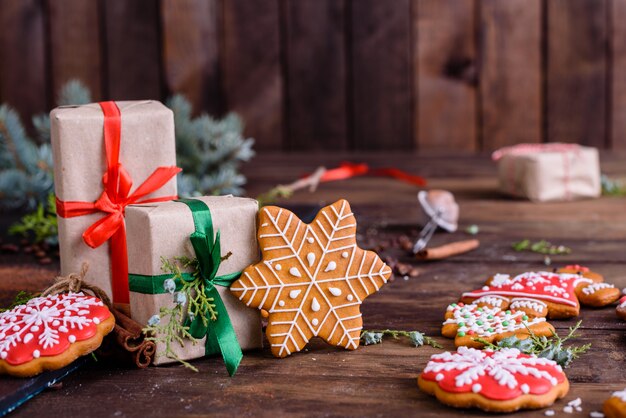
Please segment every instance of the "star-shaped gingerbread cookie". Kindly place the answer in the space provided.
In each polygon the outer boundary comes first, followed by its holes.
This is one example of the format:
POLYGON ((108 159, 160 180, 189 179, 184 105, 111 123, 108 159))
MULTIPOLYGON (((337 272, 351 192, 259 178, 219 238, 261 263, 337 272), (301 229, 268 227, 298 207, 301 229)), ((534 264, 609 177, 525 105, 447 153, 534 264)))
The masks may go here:
POLYGON ((239 279, 230 288, 231 292, 249 306, 265 310, 269 313, 267 335, 273 354, 280 358, 301 350, 314 335, 320 337, 330 344, 352 349, 358 348, 362 323, 360 305, 365 298, 377 291, 386 283, 391 274, 391 269, 373 252, 360 249, 356 243, 356 221, 346 200, 340 200, 322 209, 310 224, 303 223, 299 218, 288 210, 277 207, 265 207, 260 211, 258 221, 258 237, 262 255, 262 261, 246 268, 239 279))

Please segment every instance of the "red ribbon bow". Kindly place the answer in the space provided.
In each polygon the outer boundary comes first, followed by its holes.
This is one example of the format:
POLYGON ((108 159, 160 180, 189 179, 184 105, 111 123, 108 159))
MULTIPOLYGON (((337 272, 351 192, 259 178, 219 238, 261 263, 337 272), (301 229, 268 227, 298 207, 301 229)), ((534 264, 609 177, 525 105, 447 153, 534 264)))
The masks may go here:
POLYGON ((92 248, 96 248, 110 240, 112 298, 115 303, 129 303, 128 266, 128 259, 124 215, 125 207, 130 204, 166 201, 176 199, 178 196, 166 196, 141 200, 145 196, 159 189, 178 173, 182 170, 176 166, 158 167, 131 195, 132 179, 119 160, 121 140, 121 113, 115 102, 110 101, 99 103, 104 115, 104 138, 107 168, 102 179, 104 191, 95 202, 63 201, 56 199, 57 213, 60 217, 67 218, 76 217, 101 212, 106 214, 84 231, 83 236, 84 242, 92 248))

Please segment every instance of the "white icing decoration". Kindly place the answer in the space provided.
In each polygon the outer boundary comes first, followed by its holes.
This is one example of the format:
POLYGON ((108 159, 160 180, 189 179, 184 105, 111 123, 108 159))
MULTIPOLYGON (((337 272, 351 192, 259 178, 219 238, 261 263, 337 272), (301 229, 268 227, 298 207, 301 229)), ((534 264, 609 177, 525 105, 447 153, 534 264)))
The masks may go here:
POLYGON ((548 306, 546 304, 538 300, 530 299, 516 298, 511 302, 510 307, 512 309, 526 308, 531 309, 539 313, 543 313, 544 309, 548 306))
POLYGON ((312 300, 311 305, 311 309, 313 312, 317 312, 319 311, 321 307, 317 299, 317 298, 314 297, 312 300))
POLYGON ((483 303, 491 305, 495 307, 501 307, 504 301, 508 299, 497 296, 493 296, 487 295, 488 296, 483 296, 473 302, 474 304, 478 304, 483 303))
POLYGON ((280 330, 267 336, 272 339, 272 346, 279 356, 290 355, 296 347, 299 351, 308 340, 304 335, 318 336, 321 330, 325 330, 324 338, 335 341, 339 345, 354 349, 358 347, 361 328, 351 320, 362 317, 360 313, 346 315, 344 309, 379 289, 382 284, 386 283, 391 272, 390 268, 371 252, 359 252, 356 243, 355 220, 346 201, 324 209, 311 224, 305 224, 292 213, 282 209, 263 212, 272 228, 271 236, 276 237, 276 247, 263 247, 263 260, 267 263, 288 260, 298 267, 301 279, 297 280, 291 275, 274 271, 269 275, 260 267, 253 277, 244 273, 231 289, 250 306, 258 298, 250 298, 251 294, 261 293, 265 299, 288 291, 290 296, 299 295, 298 305, 283 308, 273 307, 270 313, 277 312, 285 313, 285 319, 280 321, 280 330), (326 289, 336 284, 346 284, 346 299, 334 300, 326 289), (319 326, 313 327, 313 309, 317 305, 324 314, 318 317, 319 326), (330 263, 332 257, 335 269, 326 272, 323 279, 318 277, 330 263), (316 256, 314 263, 309 267, 307 257, 308 251, 313 251, 316 256), (301 291, 290 291, 296 285, 301 291), (338 257, 345 252, 346 256, 338 257))
POLYGON ((301 292, 301 290, 297 289, 295 290, 291 290, 289 293, 289 297, 292 299, 296 299, 299 295, 301 292))
POLYGON ((528 384, 522 384, 520 387, 520 388, 524 394, 526 394, 530 393, 530 388, 528 384))
POLYGON ((489 286, 483 286, 482 290, 486 291, 489 290, 489 286))
POLYGON ((289 269, 289 273, 294 276, 297 277, 302 277, 300 272, 296 267, 292 267, 289 269))
POLYGON ((482 389, 482 385, 478 384, 480 383, 476 383, 472 385, 472 392, 477 393, 479 393, 482 389))
POLYGON ((275 266, 274 264, 274 268, 276 271, 280 271, 282 267, 281 264, 276 264, 275 266))
POLYGON ((335 270, 337 266, 335 261, 330 261, 326 267, 324 271, 324 272, 328 272, 333 271, 335 270))
POLYGON ((312 325, 317 326, 319 324, 319 320, 317 318, 313 318, 311 322, 312 322, 312 325))
POLYGON ((614 288, 614 285, 605 283, 593 283, 589 285, 583 288, 582 287, 582 292, 587 295, 589 295, 593 294, 597 291, 603 289, 610 288, 614 288))
POLYGON ((8 355, 9 354, 5 351, 1 351, 3 352, 0 352, 0 358, 5 359, 6 359, 6 358, 8 355))
POLYGON ((626 389, 623 389, 625 390, 613 392, 612 397, 615 397, 620 399, 621 401, 626 402, 626 389))
POLYGON ((93 318, 93 323, 97 325, 100 323, 100 319, 96 317, 93 318))
POLYGON ((341 295, 342 293, 341 289, 333 287, 329 287, 328 289, 331 294, 336 297, 341 295))
POLYGON ((307 255, 307 259, 309 267, 312 267, 315 262, 315 258, 316 258, 314 253, 310 252, 307 255))
POLYGON ((38 350, 34 350, 32 354, 33 358, 37 359, 38 358, 40 357, 40 351, 38 350))
POLYGON ((308 237, 307 240, 307 241, 309 244, 313 244, 314 243, 314 239, 312 237, 308 237))
POLYGON ((444 375, 442 373, 438 373, 436 376, 436 380, 439 381, 443 380, 444 379, 444 375))
POLYGON ((68 337, 68 341, 71 343, 75 343, 76 341, 76 336, 72 335, 69 335, 68 337))
POLYGON ((344 253, 343 251, 341 255, 343 259, 348 258, 349 255, 347 251, 344 251, 344 253))
POLYGON ((30 330, 30 331, 34 332, 38 332, 39 331, 39 327, 35 325, 31 327, 30 330))
POLYGON ((279 306, 281 307, 285 306, 285 302, 283 300, 279 300, 278 303, 279 306))
POLYGON ((68 332, 68 328, 64 326, 60 326, 59 329, 60 332, 66 333, 68 332))
POLYGON ((476 384, 481 377, 488 375, 499 385, 514 389, 520 385, 516 376, 530 376, 553 383, 557 379, 544 368, 549 367, 556 369, 556 362, 543 358, 521 354, 518 349, 510 348, 504 348, 495 352, 488 350, 480 350, 462 346, 455 352, 445 352, 433 355, 425 368, 423 373, 438 373, 452 370, 461 371, 455 378, 455 387, 461 387, 476 384))
POLYGON ((526 315, 523 311, 519 311, 508 313, 497 307, 490 308, 485 306, 481 307, 475 304, 466 304, 462 307, 458 305, 454 306, 450 305, 447 310, 452 311, 453 316, 445 321, 442 325, 454 324, 458 327, 457 332, 462 332, 467 333, 471 330, 476 337, 483 337, 506 332, 510 332, 518 330, 526 330, 527 327, 546 321, 545 317, 529 318, 525 321, 517 322, 517 319, 526 315), (463 323, 462 327, 457 325, 463 323), (503 325, 506 320, 507 325, 503 325), (480 321, 482 325, 477 324, 480 321))
POLYGON ((34 337, 32 333, 27 333, 24 338, 24 343, 26 343, 30 342, 33 338, 34 337))

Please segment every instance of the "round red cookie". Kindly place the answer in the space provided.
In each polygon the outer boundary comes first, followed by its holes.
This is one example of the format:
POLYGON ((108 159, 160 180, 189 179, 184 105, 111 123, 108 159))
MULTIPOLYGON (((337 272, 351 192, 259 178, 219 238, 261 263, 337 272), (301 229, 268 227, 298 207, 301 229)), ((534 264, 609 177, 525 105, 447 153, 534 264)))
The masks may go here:
POLYGON ((549 406, 556 400, 566 395, 569 389, 569 383, 561 367, 554 361, 532 355, 523 354, 518 349, 508 348, 497 350, 480 350, 460 346, 456 352, 449 352, 433 355, 418 380, 418 386, 425 392, 436 397, 440 402, 454 407, 465 408, 476 407, 489 412, 511 412, 521 409, 534 409, 549 406))
POLYGON ((62 294, 33 298, 26 303, 0 314, 0 373, 23 377, 36 375, 46 370, 56 370, 69 364, 77 358, 93 351, 101 345, 103 337, 111 331, 115 324, 114 316, 99 298, 81 293, 64 293, 62 294))

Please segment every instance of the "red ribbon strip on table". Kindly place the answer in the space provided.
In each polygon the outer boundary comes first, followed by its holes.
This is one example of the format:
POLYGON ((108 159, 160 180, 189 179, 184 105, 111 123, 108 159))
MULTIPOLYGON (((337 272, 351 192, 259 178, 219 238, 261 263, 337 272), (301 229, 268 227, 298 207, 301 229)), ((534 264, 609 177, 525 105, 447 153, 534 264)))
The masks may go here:
POLYGON ((320 176, 320 182, 325 182, 348 179, 354 177, 366 175, 389 177, 403 181, 418 186, 426 186, 426 181, 423 177, 411 174, 395 168, 379 168, 373 169, 364 163, 360 163, 342 162, 339 167, 327 170, 320 176))
POLYGON ((177 196, 165 196, 156 198, 140 200, 147 195, 156 191, 182 170, 176 166, 158 167, 131 195, 132 179, 119 160, 121 140, 121 113, 115 102, 109 101, 99 103, 104 115, 104 138, 107 168, 102 178, 104 190, 96 202, 64 201, 56 200, 57 214, 64 218, 76 217, 101 212, 106 214, 84 231, 83 236, 85 243, 91 247, 96 248, 110 240, 109 246, 111 261, 111 280, 113 301, 117 303, 129 303, 128 267, 128 259, 124 215, 125 207, 130 204, 169 201, 177 198, 177 196))

